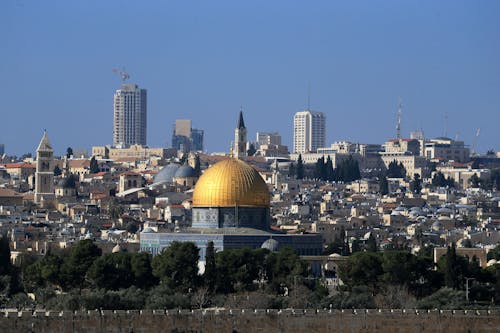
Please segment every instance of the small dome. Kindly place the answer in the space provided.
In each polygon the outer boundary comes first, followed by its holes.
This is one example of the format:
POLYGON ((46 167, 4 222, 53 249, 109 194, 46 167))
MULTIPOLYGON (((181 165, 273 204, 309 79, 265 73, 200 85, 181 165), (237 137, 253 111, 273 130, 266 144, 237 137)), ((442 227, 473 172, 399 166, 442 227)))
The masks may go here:
POLYGON ((271 239, 267 239, 261 246, 261 248, 266 249, 272 252, 277 252, 279 249, 279 243, 277 240, 270 238, 271 239))
POLYGON ((270 203, 270 194, 267 186, 264 180, 256 170, 244 161, 234 158, 230 158, 217 163, 205 171, 198 181, 193 194, 193 207, 232 207, 236 206, 245 207, 269 207, 270 203))
POLYGON ((112 252, 113 253, 117 253, 122 251, 122 249, 120 245, 118 244, 117 244, 113 247, 112 252))
POLYGON ((141 232, 144 233, 155 233, 155 230, 149 227, 147 227, 141 232))
POLYGON ((498 262, 497 260, 493 259, 492 259, 487 262, 487 266, 491 266, 497 264, 498 262))
POLYGON ((174 178, 186 178, 195 177, 195 169, 188 165, 183 165, 177 169, 175 173, 174 178))
POLYGON ((441 230, 442 228, 442 224, 440 223, 442 222, 436 221, 432 224, 432 230, 437 231, 441 230))
POLYGON ((172 182, 176 172, 180 167, 180 165, 178 164, 172 163, 162 168, 154 178, 154 182, 172 182))

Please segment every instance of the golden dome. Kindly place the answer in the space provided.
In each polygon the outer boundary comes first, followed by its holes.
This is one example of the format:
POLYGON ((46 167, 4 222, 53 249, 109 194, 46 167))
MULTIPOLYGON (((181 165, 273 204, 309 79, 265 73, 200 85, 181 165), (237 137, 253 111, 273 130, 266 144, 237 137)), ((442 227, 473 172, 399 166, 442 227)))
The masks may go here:
POLYGON ((267 186, 260 174, 252 167, 239 159, 229 158, 215 164, 204 172, 197 182, 193 195, 193 207, 232 207, 236 206, 257 207, 269 207, 270 197, 269 191, 267 186))

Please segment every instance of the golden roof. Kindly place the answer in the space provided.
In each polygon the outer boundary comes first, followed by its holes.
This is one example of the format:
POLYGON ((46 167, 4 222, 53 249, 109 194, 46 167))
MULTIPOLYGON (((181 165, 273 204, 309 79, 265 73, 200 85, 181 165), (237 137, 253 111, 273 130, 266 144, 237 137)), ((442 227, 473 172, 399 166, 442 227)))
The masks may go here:
POLYGON ((193 195, 193 207, 232 207, 236 206, 259 207, 269 207, 270 199, 269 189, 260 174, 252 167, 246 163, 236 158, 230 158, 225 160, 218 162, 204 172, 197 182, 193 195))

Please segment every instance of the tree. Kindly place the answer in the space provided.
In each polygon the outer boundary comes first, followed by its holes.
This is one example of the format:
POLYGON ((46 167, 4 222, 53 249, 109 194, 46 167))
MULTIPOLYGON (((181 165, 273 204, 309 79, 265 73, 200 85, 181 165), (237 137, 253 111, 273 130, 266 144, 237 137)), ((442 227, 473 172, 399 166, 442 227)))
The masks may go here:
POLYGON ((498 244, 498 245, 487 253, 487 259, 488 261, 492 259, 499 260, 500 260, 500 244, 498 244))
POLYGON ((200 157, 197 153, 195 157, 195 166, 194 168, 196 178, 201 176, 201 166, 200 157))
POLYGON ((454 187, 454 181, 449 175, 447 179, 440 171, 437 171, 439 172, 435 173, 432 179, 432 185, 438 187, 446 187, 446 186, 450 187, 454 187))
POLYGON ((322 158, 318 158, 317 163, 316 161, 315 167, 314 178, 322 180, 326 180, 326 167, 324 157, 320 157, 322 158))
POLYGON ((342 226, 338 235, 335 237, 333 242, 328 245, 324 253, 330 255, 328 254, 336 253, 345 256, 349 255, 349 245, 346 240, 344 227, 342 226))
POLYGON ((370 233, 370 235, 366 242, 366 246, 365 247, 366 251, 371 252, 377 252, 378 249, 376 240, 373 234, 374 233, 370 233))
POLYGON ((94 174, 99 172, 99 166, 96 159, 95 160, 95 156, 92 156, 91 160, 90 161, 90 173, 94 174))
POLYGON ((438 269, 444 276, 444 282, 446 287, 456 289, 460 289, 463 283, 468 264, 467 259, 456 254, 456 248, 454 242, 451 247, 448 246, 445 256, 441 257, 438 263, 438 269))
POLYGON ((217 270, 217 290, 221 292, 226 293, 243 290, 248 291, 255 289, 254 281, 258 281, 261 273, 264 266, 265 254, 268 251, 263 249, 252 250, 248 248, 242 248, 240 249, 228 250, 216 253, 215 258, 217 270))
POLYGON ((379 191, 381 195, 387 195, 389 192, 388 182, 386 177, 385 176, 381 176, 379 180, 379 191))
POLYGON ((401 163, 398 164, 396 160, 391 161, 388 166, 387 175, 385 175, 389 178, 404 178, 406 175, 406 170, 403 164, 401 163))
POLYGON ((419 174, 415 173, 414 175, 414 179, 410 182, 410 189, 413 193, 418 194, 420 194, 421 190, 422 190, 421 179, 419 174))
POLYGON ((159 279, 163 283, 167 285, 170 289, 185 292, 192 288, 194 289, 197 285, 198 279, 198 270, 199 250, 192 242, 181 242, 173 241, 170 246, 164 249, 162 253, 154 257, 152 261, 153 275, 159 279))
POLYGON ((336 171, 334 177, 336 181, 351 182, 357 180, 361 178, 359 166, 358 161, 352 158, 351 154, 347 159, 341 161, 335 170, 336 171))
POLYGON ((256 152, 257 151, 254 144, 252 142, 249 146, 249 149, 247 151, 247 155, 249 156, 253 156, 256 152))
POLYGON ((215 256, 215 252, 214 245, 213 241, 209 241, 206 248, 205 263, 205 269, 203 277, 204 279, 205 285, 208 289, 209 292, 214 292, 217 280, 217 273, 215 256))
POLYGON ((112 198, 108 203, 108 213, 112 219, 116 219, 120 217, 123 213, 123 207, 121 206, 116 198, 112 198))
POLYGON ((144 252, 140 252, 131 254, 131 258, 130 265, 134 280, 133 284, 137 287, 142 288, 148 288, 153 286, 157 284, 157 279, 153 276, 152 271, 151 254, 144 252))
MULTIPOLYGON (((282 286, 285 285, 290 289, 293 285, 297 286, 297 279, 306 276, 308 271, 307 269, 307 265, 297 254, 291 247, 284 247, 277 252, 269 253, 265 259, 265 263, 264 264, 266 276, 268 280, 268 288, 276 292, 281 292, 282 286)), ((303 283, 303 278, 298 280, 303 283)))
POLYGON ((481 180, 477 175, 475 172, 469 179, 469 183, 472 187, 476 188, 480 186, 481 180))
POLYGON ((131 221, 127 223, 126 228, 127 232, 131 234, 135 234, 137 232, 139 228, 136 222, 132 221, 131 221))
POLYGON ((410 285, 413 279, 414 262, 417 258, 410 253, 406 251, 387 251, 382 254, 382 267, 384 274, 382 278, 384 282, 392 285, 396 284, 403 285, 410 285))
POLYGON ((70 147, 68 147, 66 151, 66 156, 68 159, 72 157, 71 156, 73 155, 73 149, 70 147))
POLYGON ((296 175, 296 168, 293 162, 291 164, 290 162, 289 168, 288 175, 290 178, 294 178, 296 175))
POLYGON ((383 264, 378 253, 370 252, 356 252, 349 257, 347 261, 341 264, 339 272, 341 280, 351 288, 358 285, 365 285, 374 288, 378 282, 383 272, 381 264, 383 264))
POLYGON ((60 169, 58 165, 57 164, 54 168, 53 172, 54 174, 54 176, 60 176, 62 174, 62 170, 60 169))
POLYGON ((334 172, 333 163, 329 155, 328 155, 326 163, 326 180, 331 181, 335 180, 334 179, 334 172))
POLYGON ((88 276, 98 288, 103 288, 109 290, 117 290, 130 287, 134 281, 131 271, 130 254, 122 252, 118 252, 116 253, 111 253, 100 257, 95 260, 88 271, 88 276))
POLYGON ((491 172, 490 176, 492 187, 492 189, 496 190, 500 190, 500 169, 492 169, 491 172))
POLYGON ((61 272, 63 276, 65 287, 74 287, 83 288, 87 271, 96 259, 100 256, 102 251, 90 240, 82 240, 75 244, 71 249, 69 255, 65 258, 61 268, 61 272))
POLYGON ((303 163, 302 156, 303 155, 299 154, 297 162, 296 173, 296 179, 303 179, 304 177, 304 167, 303 163))
POLYGON ((0 235, 0 276, 3 275, 7 275, 11 273, 12 266, 11 261, 11 253, 10 248, 9 241, 6 234, 2 234, 4 235, 0 235))

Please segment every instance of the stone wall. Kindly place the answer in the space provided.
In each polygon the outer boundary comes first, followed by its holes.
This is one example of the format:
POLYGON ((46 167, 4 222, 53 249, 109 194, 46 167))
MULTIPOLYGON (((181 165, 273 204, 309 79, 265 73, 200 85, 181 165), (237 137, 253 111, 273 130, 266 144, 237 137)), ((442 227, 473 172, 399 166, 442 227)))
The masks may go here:
POLYGON ((0 311, 0 329, 1 333, 44 332, 168 332, 174 333, 187 332, 225 333, 242 332, 285 332, 289 333, 310 332, 382 332, 386 333, 399 332, 409 333, 460 332, 500 332, 500 311, 472 310, 441 311, 399 310, 243 310, 186 310, 96 311, 59 312, 47 311, 0 311))

